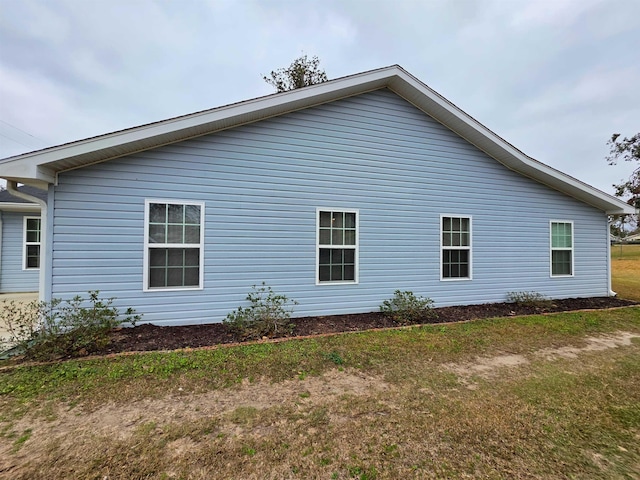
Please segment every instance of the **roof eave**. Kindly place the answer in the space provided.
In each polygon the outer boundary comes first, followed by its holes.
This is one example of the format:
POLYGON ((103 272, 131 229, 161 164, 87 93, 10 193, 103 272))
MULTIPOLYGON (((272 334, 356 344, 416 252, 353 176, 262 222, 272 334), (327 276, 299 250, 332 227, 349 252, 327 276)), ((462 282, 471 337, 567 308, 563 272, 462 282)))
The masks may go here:
POLYGON ((387 87, 507 167, 517 172, 611 214, 633 214, 635 209, 621 201, 527 156, 406 71, 396 65, 310 86, 162 121, 13 157, 0 161, 1 177, 42 188, 46 183, 54 183, 56 173, 123 156, 215 132, 374 90, 387 87))

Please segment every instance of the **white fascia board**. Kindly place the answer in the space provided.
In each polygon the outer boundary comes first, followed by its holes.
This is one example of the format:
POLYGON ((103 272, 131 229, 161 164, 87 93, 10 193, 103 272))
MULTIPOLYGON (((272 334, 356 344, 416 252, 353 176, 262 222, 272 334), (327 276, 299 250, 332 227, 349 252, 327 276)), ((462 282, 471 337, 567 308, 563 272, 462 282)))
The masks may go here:
POLYGON ((17 212, 40 212, 40 206, 37 204, 24 203, 20 203, 2 202, 0 205, 0 211, 17 212))

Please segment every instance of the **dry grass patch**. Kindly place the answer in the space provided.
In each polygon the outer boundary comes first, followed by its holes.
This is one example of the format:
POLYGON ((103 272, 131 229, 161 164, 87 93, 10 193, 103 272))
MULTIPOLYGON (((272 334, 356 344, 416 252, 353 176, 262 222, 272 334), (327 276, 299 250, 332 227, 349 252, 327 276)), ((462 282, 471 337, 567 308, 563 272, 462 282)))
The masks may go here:
POLYGON ((640 301, 640 245, 616 245, 611 247, 612 269, 612 288, 620 297, 638 301, 640 301))

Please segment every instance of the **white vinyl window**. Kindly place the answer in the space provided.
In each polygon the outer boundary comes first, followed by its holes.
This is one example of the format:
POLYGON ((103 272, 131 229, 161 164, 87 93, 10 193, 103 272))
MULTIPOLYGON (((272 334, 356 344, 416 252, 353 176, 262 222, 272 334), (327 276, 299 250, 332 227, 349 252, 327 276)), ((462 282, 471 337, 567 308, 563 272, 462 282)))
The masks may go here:
POLYGON ((23 269, 40 269, 41 234, 41 219, 38 217, 24 217, 24 237, 23 260, 23 269))
POLYGON ((550 268, 552 277, 573 276, 574 272, 573 231, 573 221, 551 221, 550 223, 550 268))
POLYGON ((448 216, 442 215, 440 228, 441 232, 440 238, 441 242, 441 280, 468 280, 472 279, 472 246, 471 216, 448 216))
POLYGON ((359 239, 358 224, 358 210, 324 209, 317 208, 317 249, 316 272, 316 284, 354 283, 358 283, 358 243, 359 239))
POLYGON ((144 290, 203 289, 204 203, 172 200, 145 200, 145 241, 143 286, 144 290))

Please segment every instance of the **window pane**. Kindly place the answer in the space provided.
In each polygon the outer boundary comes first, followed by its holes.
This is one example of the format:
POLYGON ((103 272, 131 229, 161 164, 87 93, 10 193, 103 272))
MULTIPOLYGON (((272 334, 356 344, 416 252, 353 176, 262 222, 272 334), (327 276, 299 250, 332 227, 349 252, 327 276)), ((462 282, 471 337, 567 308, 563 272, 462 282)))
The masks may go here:
POLYGON ((183 243, 184 239, 183 236, 183 225, 168 225, 167 243, 183 243))
POLYGON ((26 241, 31 243, 35 243, 40 242, 40 219, 26 219, 26 241))
POLYGON ((183 286, 183 269, 180 267, 173 267, 167 269, 167 286, 183 286))
POLYGON ((26 268, 39 268, 40 252, 40 245, 27 245, 27 249, 26 268))
POLYGON ((552 223, 552 248, 572 248, 571 234, 572 236, 572 228, 571 224, 567 223, 552 223))
POLYGON ((320 229, 319 243, 323 245, 330 245, 331 243, 331 231, 328 229, 320 229))
POLYGON ((344 224, 345 228, 355 229, 356 227, 356 214, 354 213, 345 213, 345 220, 344 224))
POLYGON ((338 281, 343 280, 342 269, 342 265, 332 265, 331 268, 331 280, 334 281, 338 281))
POLYGON ((343 239, 343 230, 339 230, 333 229, 332 232, 332 245, 342 245, 344 244, 343 239))
POLYGON ((452 218, 452 230, 455 231, 459 231, 460 229, 460 219, 458 218, 452 218))
POLYGON ((320 249, 319 254, 319 264, 322 265, 326 265, 330 264, 331 253, 331 249, 320 249))
POLYGON ((165 225, 161 225, 151 224, 149 227, 149 243, 166 243, 166 229, 165 225))
POLYGON ((469 250, 443 250, 442 255, 442 271, 443 278, 469 278, 470 274, 469 255, 470 254, 469 250))
POLYGON ((355 245, 356 243, 356 234, 355 230, 346 230, 344 234, 344 244, 347 245, 355 245))
POLYGON ((320 227, 331 227, 331 212, 325 212, 321 211, 320 214, 320 227))
POLYGON ((345 249, 344 252, 344 262, 347 264, 354 264, 355 262, 355 250, 353 249, 345 249))
POLYGON ((353 265, 345 265, 344 268, 344 280, 348 280, 355 281, 355 266, 353 265))
POLYGON ((151 267, 160 266, 166 266, 167 259, 166 257, 167 253, 167 249, 150 248, 149 251, 149 263, 151 267))
POLYGON ((443 231, 451 231, 451 218, 449 217, 444 217, 443 220, 443 231))
POLYGON ((469 219, 467 218, 462 218, 461 221, 461 231, 465 232, 469 232, 469 219))
POLYGON ((190 224, 194 224, 200 225, 200 206, 196 205, 185 205, 185 223, 190 224))
POLYGON ((552 275, 571 275, 572 273, 571 263, 572 257, 572 252, 567 250, 563 250, 559 251, 552 251, 552 275))
POLYGON ((470 240, 469 233, 465 233, 461 234, 461 246, 470 246, 470 240))
POLYGON ((184 264, 184 249, 167 249, 167 261, 168 266, 178 266, 182 267, 184 264))
POLYGON ((460 277, 459 268, 459 264, 455 263, 453 263, 450 265, 451 273, 451 277, 454 278, 458 278, 460 277))
POLYGON ((184 265, 187 266, 199 266, 199 259, 200 253, 199 249, 195 248, 196 249, 184 249, 185 255, 184 265))
POLYGON ((162 287, 166 286, 166 272, 164 268, 151 268, 149 275, 149 287, 162 287))
POLYGON ((178 223, 182 224, 184 221, 184 205, 178 204, 169 204, 168 211, 168 223, 178 223))
POLYGON ((184 286, 199 286, 200 281, 199 276, 199 268, 185 268, 184 273, 184 286))
POLYGON ((333 228, 339 228, 339 229, 343 228, 344 224, 343 220, 344 214, 343 212, 332 212, 332 224, 333 228))
POLYGON ((323 282, 324 281, 330 281, 330 267, 328 266, 319 266, 319 281, 323 282))
POLYGON ((150 223, 166 223, 166 204, 159 204, 153 203, 149 205, 150 210, 149 219, 150 223))
POLYGON ((452 236, 452 246, 461 246, 461 234, 459 233, 453 233, 452 236))
POLYGON ((459 273, 461 278, 465 278, 469 277, 469 270, 468 263, 463 263, 459 265, 459 273))
POLYGON ((443 246, 452 246, 451 233, 443 233, 443 238, 442 240, 443 246))
POLYGON ((331 263, 334 264, 343 263, 343 250, 339 249, 333 249, 335 250, 331 250, 331 263))
POLYGON ((196 244, 200 243, 200 227, 198 226, 185 226, 185 243, 196 243, 196 244))

